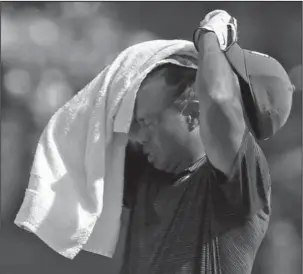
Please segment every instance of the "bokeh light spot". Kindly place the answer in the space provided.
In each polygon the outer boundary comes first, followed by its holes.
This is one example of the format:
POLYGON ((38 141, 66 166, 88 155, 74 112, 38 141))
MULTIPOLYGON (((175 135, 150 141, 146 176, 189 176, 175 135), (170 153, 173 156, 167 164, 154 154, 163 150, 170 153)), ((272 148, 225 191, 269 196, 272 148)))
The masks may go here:
POLYGON ((49 46, 53 45, 58 41, 59 37, 59 30, 57 25, 53 22, 49 20, 45 19, 37 19, 32 22, 29 26, 29 34, 31 39, 36 45, 41 46, 49 46))
POLYGON ((6 89, 11 95, 16 96, 23 96, 29 93, 32 87, 31 82, 31 78, 29 72, 25 70, 21 69, 13 69, 9 71, 4 75, 4 85, 6 89))

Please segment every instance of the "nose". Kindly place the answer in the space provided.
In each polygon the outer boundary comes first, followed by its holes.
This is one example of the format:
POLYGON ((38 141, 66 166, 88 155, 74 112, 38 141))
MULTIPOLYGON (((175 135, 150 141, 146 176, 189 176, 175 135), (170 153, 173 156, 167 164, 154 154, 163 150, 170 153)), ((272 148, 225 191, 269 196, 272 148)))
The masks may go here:
POLYGON ((146 144, 149 141, 150 135, 148 128, 144 128, 139 126, 140 125, 133 125, 130 130, 129 135, 129 137, 131 140, 141 144, 142 145, 146 144))
POLYGON ((143 145, 147 143, 150 137, 149 130, 146 128, 140 128, 138 131, 137 138, 137 142, 138 142, 143 145))

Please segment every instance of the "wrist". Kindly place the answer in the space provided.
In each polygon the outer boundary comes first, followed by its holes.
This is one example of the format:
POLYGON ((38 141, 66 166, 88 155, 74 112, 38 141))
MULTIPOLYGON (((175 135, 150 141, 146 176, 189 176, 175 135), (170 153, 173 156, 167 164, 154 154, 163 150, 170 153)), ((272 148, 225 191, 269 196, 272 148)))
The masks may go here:
POLYGON ((218 39, 216 34, 212 31, 204 30, 199 36, 199 38, 197 42, 198 51, 201 52, 204 50, 216 50, 216 49, 220 50, 218 39))
POLYGON ((205 39, 211 43, 218 43, 216 34, 212 31, 207 29, 201 28, 198 27, 194 32, 193 37, 193 42, 195 46, 197 51, 200 52, 203 42, 205 39))

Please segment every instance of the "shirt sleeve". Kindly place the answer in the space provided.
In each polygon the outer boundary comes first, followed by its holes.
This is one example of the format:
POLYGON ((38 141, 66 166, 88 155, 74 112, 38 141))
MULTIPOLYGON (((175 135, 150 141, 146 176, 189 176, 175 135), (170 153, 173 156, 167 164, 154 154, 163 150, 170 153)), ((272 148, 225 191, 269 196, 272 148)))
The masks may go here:
POLYGON ((217 169, 208 161, 208 163, 211 167, 211 176, 214 182, 210 184, 211 186, 214 209, 217 214, 228 216, 246 217, 250 217, 263 209, 268 215, 270 208, 269 203, 271 182, 268 164, 264 154, 251 133, 246 129, 239 151, 232 168, 231 172, 228 176, 217 169))

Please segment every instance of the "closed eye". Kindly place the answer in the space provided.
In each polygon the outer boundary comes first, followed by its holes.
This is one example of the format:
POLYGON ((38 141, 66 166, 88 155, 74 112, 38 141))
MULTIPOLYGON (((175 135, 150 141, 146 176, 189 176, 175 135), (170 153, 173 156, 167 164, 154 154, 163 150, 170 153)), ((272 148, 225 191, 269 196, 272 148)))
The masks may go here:
POLYGON ((136 119, 136 122, 141 126, 145 126, 145 120, 143 119, 136 119))
POLYGON ((161 117, 156 118, 155 116, 153 119, 149 119, 143 118, 136 119, 136 121, 140 127, 141 127, 152 129, 156 127, 159 123, 159 118, 161 117))
POLYGON ((154 124, 150 121, 145 121, 144 123, 146 127, 150 127, 154 124))
POLYGON ((152 122, 145 119, 138 119, 137 122, 140 126, 148 127, 152 125, 152 122))

